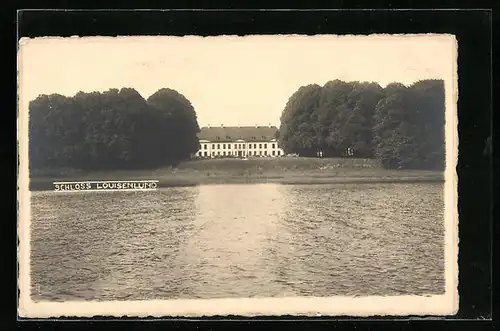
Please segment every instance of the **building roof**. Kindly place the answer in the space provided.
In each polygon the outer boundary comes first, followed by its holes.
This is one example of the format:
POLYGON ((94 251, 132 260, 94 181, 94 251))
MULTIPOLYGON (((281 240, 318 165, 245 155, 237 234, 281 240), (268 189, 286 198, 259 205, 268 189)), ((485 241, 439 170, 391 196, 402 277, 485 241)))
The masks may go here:
POLYGON ((199 140, 218 141, 234 141, 238 140, 253 141, 268 141, 276 139, 276 134, 278 130, 276 126, 230 126, 228 127, 223 126, 219 127, 202 127, 198 135, 199 140))

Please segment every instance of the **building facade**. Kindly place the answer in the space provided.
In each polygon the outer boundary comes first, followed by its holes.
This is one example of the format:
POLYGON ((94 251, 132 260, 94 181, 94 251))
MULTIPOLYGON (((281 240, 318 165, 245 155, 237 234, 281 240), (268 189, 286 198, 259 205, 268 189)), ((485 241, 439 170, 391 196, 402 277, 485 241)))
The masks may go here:
POLYGON ((283 150, 278 147, 278 141, 276 137, 278 130, 275 126, 251 126, 228 127, 222 126, 220 127, 202 127, 198 135, 200 146, 199 151, 195 153, 195 157, 202 158, 228 158, 275 157, 285 156, 283 150))

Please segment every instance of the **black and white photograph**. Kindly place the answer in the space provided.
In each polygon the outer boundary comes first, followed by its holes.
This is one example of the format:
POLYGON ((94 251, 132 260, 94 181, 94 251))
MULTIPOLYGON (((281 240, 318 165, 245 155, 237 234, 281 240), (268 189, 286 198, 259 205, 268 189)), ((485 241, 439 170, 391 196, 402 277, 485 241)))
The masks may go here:
POLYGON ((19 316, 40 318, 110 316, 200 317, 205 316, 362 316, 453 315, 458 309, 457 109, 457 42, 453 35, 438 34, 311 35, 54 37, 20 38, 18 53, 19 112, 18 116, 19 316))

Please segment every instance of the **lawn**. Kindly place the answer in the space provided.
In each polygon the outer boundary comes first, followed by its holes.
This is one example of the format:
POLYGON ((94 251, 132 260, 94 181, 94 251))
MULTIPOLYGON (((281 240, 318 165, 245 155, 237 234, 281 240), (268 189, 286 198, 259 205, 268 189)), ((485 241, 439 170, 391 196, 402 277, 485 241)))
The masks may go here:
POLYGON ((188 185, 232 183, 273 183, 292 184, 315 183, 357 183, 392 182, 444 181, 443 172, 415 170, 389 170, 381 168, 376 161, 363 159, 330 159, 291 157, 281 158, 258 158, 245 160, 241 159, 208 159, 187 161, 174 168, 170 167, 146 170, 81 171, 74 169, 51 169, 35 172, 31 174, 30 186, 32 190, 43 189, 52 189, 52 181, 116 180, 142 180, 146 179, 159 180, 159 187, 188 185))

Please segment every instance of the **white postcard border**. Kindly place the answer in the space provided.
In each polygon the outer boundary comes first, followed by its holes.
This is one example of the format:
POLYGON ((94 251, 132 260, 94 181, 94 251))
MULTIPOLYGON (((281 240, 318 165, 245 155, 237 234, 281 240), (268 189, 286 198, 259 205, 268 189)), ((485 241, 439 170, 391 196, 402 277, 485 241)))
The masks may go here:
MULTIPOLYGON (((445 79, 446 107, 446 122, 445 126, 446 140, 445 201, 445 294, 432 296, 404 296, 342 297, 316 298, 311 297, 215 299, 207 300, 168 300, 95 302, 71 301, 58 303, 54 302, 33 302, 30 296, 30 201, 28 159, 28 103, 23 98, 22 74, 18 74, 19 107, 18 118, 19 171, 18 178, 18 262, 19 272, 18 279, 19 293, 18 312, 20 317, 41 318, 109 316, 152 317, 191 317, 236 315, 241 316, 278 316, 285 315, 308 316, 361 316, 454 315, 458 310, 458 180, 456 170, 458 154, 458 123, 457 112, 458 90, 457 61, 458 45, 454 35, 434 34, 408 35, 394 35, 341 36, 341 38, 372 38, 389 37, 442 38, 442 43, 449 43, 455 50, 450 70, 453 76, 451 80, 445 79)), ((18 73, 22 73, 23 48, 32 40, 23 38, 19 43, 18 58, 18 73)), ((327 38, 332 36, 318 35, 316 36, 299 36, 303 38, 327 38)), ((86 38, 142 38, 138 37, 83 37, 86 38)), ((45 40, 59 37, 44 37, 45 40)), ((166 37, 143 37, 147 38, 168 38, 166 37)))

